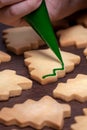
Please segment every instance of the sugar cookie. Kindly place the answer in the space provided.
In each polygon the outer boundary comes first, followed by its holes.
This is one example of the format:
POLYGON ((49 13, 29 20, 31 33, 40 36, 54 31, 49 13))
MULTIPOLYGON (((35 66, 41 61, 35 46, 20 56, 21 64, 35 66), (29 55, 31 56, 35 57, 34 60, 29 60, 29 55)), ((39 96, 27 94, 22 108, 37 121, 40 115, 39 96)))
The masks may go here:
POLYGON ((5 62, 7 62, 11 60, 11 56, 6 53, 2 51, 0 51, 0 63, 5 62))
POLYGON ((0 101, 5 100, 6 100, 10 97, 17 96, 21 94, 22 90, 30 89, 32 86, 32 81, 27 78, 24 77, 16 74, 16 72, 12 70, 2 70, 4 71, 0 71, 0 101))
POLYGON ((87 108, 86 108, 82 110, 84 111, 84 116, 79 116, 75 117, 75 120, 77 122, 71 125, 71 130, 87 130, 87 108))
POLYGON ((41 129, 45 126, 51 127, 56 129, 59 130, 57 129, 62 129, 63 127, 64 122, 64 118, 70 117, 71 113, 71 109, 69 105, 65 104, 61 104, 59 103, 51 97, 50 96, 46 96, 42 98, 38 101, 30 100, 30 99, 21 104, 18 104, 16 105, 12 108, 2 108, 2 110, 0 112, 0 122, 7 125, 17 125, 21 127, 31 126, 32 127, 36 129, 41 129))
POLYGON ((39 48, 39 46, 41 46, 45 44, 43 41, 38 35, 32 28, 33 27, 15 27, 17 28, 12 28, 4 30, 3 33, 3 38, 5 41, 6 45, 8 49, 9 50, 13 52, 18 55, 25 53, 23 52, 25 51, 39 48))
POLYGON ((44 75, 51 74, 53 73, 53 69, 56 68, 60 68, 61 66, 60 61, 59 63, 58 59, 53 52, 49 49, 42 49, 44 50, 40 50, 28 51, 24 53, 26 59, 25 60, 25 65, 28 67, 29 71, 30 74, 33 79, 41 83, 41 84, 45 84, 57 81, 58 79, 59 78, 64 77, 66 73, 68 73, 74 70, 75 65, 79 64, 80 62, 80 57, 74 54, 62 51, 61 52, 63 60, 65 65, 65 69, 63 70, 59 70, 57 71, 55 76, 50 76, 46 78, 43 78, 44 75))
POLYGON ((57 34, 57 35, 59 38, 60 45, 64 47, 67 46, 75 45, 77 48, 83 48, 87 46, 87 28, 84 28, 84 27, 80 25, 77 25, 63 30, 58 31, 57 34))
POLYGON ((68 78, 67 83, 59 83, 57 87, 53 92, 54 97, 62 99, 66 101, 70 101, 75 99, 76 100, 82 102, 87 101, 87 75, 82 74, 78 74, 74 79, 69 79, 68 78))

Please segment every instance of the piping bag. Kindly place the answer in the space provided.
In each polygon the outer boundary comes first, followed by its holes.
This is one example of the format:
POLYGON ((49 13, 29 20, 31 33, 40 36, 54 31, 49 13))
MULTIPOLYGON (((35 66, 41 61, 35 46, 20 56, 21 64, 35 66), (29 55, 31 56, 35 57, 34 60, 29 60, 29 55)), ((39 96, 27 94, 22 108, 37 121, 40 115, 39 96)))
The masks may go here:
POLYGON ((56 71, 59 70, 64 70, 64 65, 60 51, 60 49, 59 49, 57 40, 52 26, 48 13, 45 2, 45 0, 43 0, 41 6, 36 10, 30 14, 27 15, 23 18, 27 21, 26 22, 30 24, 33 28, 46 43, 57 57, 59 61, 61 64, 61 68, 55 68, 54 67, 53 72, 54 73, 45 75, 41 78, 46 78, 50 76, 54 76, 56 75, 56 71))

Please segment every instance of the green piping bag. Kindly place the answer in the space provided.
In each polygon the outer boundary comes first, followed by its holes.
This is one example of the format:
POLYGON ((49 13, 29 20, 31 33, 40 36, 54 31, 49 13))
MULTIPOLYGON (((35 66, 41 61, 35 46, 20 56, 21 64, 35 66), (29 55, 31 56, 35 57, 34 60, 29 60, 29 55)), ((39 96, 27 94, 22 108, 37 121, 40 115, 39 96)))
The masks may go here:
POLYGON ((45 2, 45 0, 43 0, 41 6, 36 10, 30 14, 29 14, 24 17, 25 19, 34 29, 46 43, 51 49, 55 54, 59 60, 62 66, 61 68, 57 68, 53 69, 53 74, 48 74, 42 77, 45 78, 49 76, 54 76, 56 75, 56 71, 58 70, 62 70, 64 69, 64 65, 60 51, 59 47, 58 46, 57 40, 52 26, 48 13, 45 2))

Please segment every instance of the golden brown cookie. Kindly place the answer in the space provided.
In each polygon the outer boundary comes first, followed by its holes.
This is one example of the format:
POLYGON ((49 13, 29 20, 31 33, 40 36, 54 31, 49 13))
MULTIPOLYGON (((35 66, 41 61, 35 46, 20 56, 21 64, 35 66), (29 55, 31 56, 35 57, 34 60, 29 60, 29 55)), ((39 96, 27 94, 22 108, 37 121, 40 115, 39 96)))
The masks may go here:
POLYGON ((62 129, 64 122, 64 118, 70 117, 71 113, 71 109, 69 105, 65 104, 61 104, 59 103, 55 100, 49 96, 46 96, 42 98, 38 101, 30 100, 30 99, 21 104, 18 104, 16 105, 12 108, 2 108, 2 110, 0 112, 0 122, 6 125, 17 125, 21 127, 31 126, 32 127, 36 129, 41 129, 45 126, 51 127, 56 129, 59 130, 57 129, 62 129))
POLYGON ((30 89, 32 86, 32 81, 27 78, 24 77, 16 74, 16 72, 12 70, 2 70, 4 71, 0 71, 0 101, 5 100, 6 100, 10 97, 17 96, 21 94, 22 92, 22 90, 30 89))
POLYGON ((4 30, 3 33, 3 37, 5 41, 6 45, 8 49, 9 50, 13 52, 18 55, 25 53, 23 52, 25 51, 39 48, 39 46, 41 46, 45 44, 35 31, 31 28, 33 27, 15 27, 17 28, 12 28, 4 30))
POLYGON ((57 98, 67 101, 76 100, 82 102, 83 102, 87 101, 87 75, 82 74, 78 74, 74 79, 69 79, 68 78, 67 83, 59 83, 57 87, 53 92, 54 97, 57 98))
POLYGON ((87 28, 84 28, 84 27, 80 25, 76 25, 76 26, 71 27, 64 30, 61 30, 57 32, 57 35, 59 38, 60 45, 63 47, 74 45, 78 48, 83 48, 87 46, 87 28))
POLYGON ((61 65, 58 59, 53 52, 49 49, 42 49, 44 50, 40 50, 28 51, 24 53, 26 59, 25 60, 25 65, 28 67, 30 75, 31 75, 32 79, 33 79, 39 82, 44 85, 45 84, 57 81, 58 79, 59 78, 64 77, 66 73, 68 73, 74 70, 75 65, 79 64, 80 62, 80 57, 74 54, 62 51, 61 52, 63 60, 65 65, 65 69, 63 70, 58 70, 56 71, 56 75, 47 77, 45 78, 43 78, 44 75, 51 74, 53 73, 53 69, 61 68, 61 65))
POLYGON ((79 116, 75 117, 75 120, 77 122, 71 125, 71 130, 87 130, 87 108, 85 108, 84 110, 83 108, 84 116, 79 116))
POLYGON ((2 51, 0 51, 0 63, 5 62, 7 62, 11 60, 11 56, 6 53, 2 51))

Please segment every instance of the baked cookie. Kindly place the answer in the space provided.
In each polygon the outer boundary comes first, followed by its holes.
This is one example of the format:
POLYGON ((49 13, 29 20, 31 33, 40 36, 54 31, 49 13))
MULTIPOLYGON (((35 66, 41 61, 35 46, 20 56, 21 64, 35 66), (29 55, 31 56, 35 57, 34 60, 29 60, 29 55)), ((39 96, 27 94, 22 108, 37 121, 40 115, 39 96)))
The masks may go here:
POLYGON ((0 51, 0 63, 5 62, 7 62, 11 60, 11 56, 6 53, 2 51, 0 51))
POLYGON ((57 34, 57 35, 59 38, 60 45, 63 47, 74 45, 78 48, 83 48, 87 46, 87 28, 84 28, 84 27, 80 25, 77 25, 63 30, 58 31, 57 34))
POLYGON ((74 70, 75 65, 79 64, 80 62, 80 57, 74 54, 62 51, 61 52, 62 57, 65 65, 65 69, 63 70, 58 70, 58 68, 61 68, 61 65, 58 59, 53 52, 49 49, 42 49, 44 50, 40 50, 28 51, 24 53, 25 59, 24 61, 26 66, 28 67, 30 75, 31 75, 32 79, 33 79, 44 85, 45 84, 57 81, 58 79, 59 78, 64 77, 66 73, 68 73, 74 70), (49 76, 45 78, 42 77, 45 76, 49 74, 53 74, 53 70, 56 69, 56 74, 53 76, 49 76))
POLYGON ((77 122, 71 125, 71 130, 87 130, 87 108, 85 108, 84 110, 83 108, 84 116, 79 116, 75 117, 75 120, 77 122))
POLYGON ((39 48, 39 46, 41 46, 45 44, 41 38, 39 36, 32 28, 33 27, 28 26, 30 27, 19 27, 7 29, 3 31, 3 38, 5 42, 8 49, 9 50, 13 52, 18 55, 25 53, 23 52, 25 51, 39 48))
POLYGON ((69 79, 68 78, 67 83, 59 83, 57 87, 53 92, 54 97, 57 98, 67 101, 67 102, 72 100, 76 100, 82 102, 83 102, 87 101, 87 75, 82 74, 78 74, 74 79, 69 79))
POLYGON ((22 92, 22 90, 30 89, 32 86, 32 81, 27 78, 24 77, 16 74, 16 72, 12 70, 2 70, 4 71, 0 71, 0 101, 5 100, 6 100, 10 97, 17 96, 21 94, 22 92))
POLYGON ((12 108, 2 108, 2 110, 0 112, 0 122, 6 125, 17 125, 21 127, 31 126, 32 127, 36 129, 41 129, 45 126, 51 127, 56 129, 59 130, 57 129, 62 129, 63 127, 64 122, 64 118, 70 117, 71 113, 71 109, 69 105, 65 104, 61 104, 59 103, 55 100, 49 96, 46 96, 42 98, 38 101, 30 100, 30 99, 21 104, 18 104, 16 105, 12 108))

